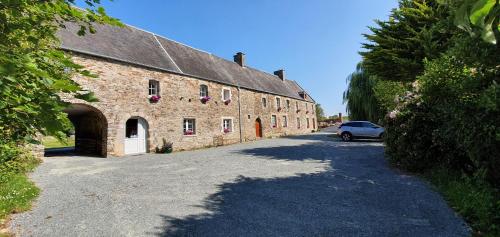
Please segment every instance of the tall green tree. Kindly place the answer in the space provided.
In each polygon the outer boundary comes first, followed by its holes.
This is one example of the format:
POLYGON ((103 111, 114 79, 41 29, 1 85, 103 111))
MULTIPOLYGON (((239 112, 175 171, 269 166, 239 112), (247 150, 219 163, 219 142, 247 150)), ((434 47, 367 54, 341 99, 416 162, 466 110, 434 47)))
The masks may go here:
POLYGON ((317 120, 320 121, 324 120, 326 118, 325 115, 323 108, 322 108, 321 104, 316 104, 315 111, 316 117, 317 115, 317 120))
POLYGON ((388 21, 376 20, 377 26, 369 28, 373 33, 364 35, 369 42, 362 44, 366 51, 362 52, 364 67, 372 73, 383 80, 410 82, 414 81, 417 75, 421 74, 424 69, 424 59, 430 60, 436 58, 447 49, 449 40, 451 36, 449 28, 454 27, 443 20, 449 16, 449 12, 446 6, 438 3, 437 0, 401 0, 398 8, 393 10, 388 21))
POLYGON ((77 73, 87 76, 92 76, 89 72, 73 62, 69 56, 59 49, 60 44, 56 35, 59 28, 64 26, 65 21, 78 22, 80 26, 79 35, 96 32, 91 24, 98 23, 120 25, 119 21, 106 15, 105 10, 99 5, 101 0, 88 0, 82 1, 87 5, 87 9, 79 9, 74 7, 74 0, 1 0, 0 5, 0 129, 0 136, 4 142, 9 140, 17 143, 28 138, 37 132, 59 136, 69 122, 63 111, 66 105, 60 98, 60 93, 67 93, 86 100, 93 100, 91 92, 83 91, 80 86, 71 80, 72 75, 77 73))
POLYGON ((362 63, 357 65, 356 71, 347 78, 348 87, 343 96, 344 102, 346 105, 347 111, 351 120, 368 120, 377 122, 383 118, 383 112, 377 99, 374 91, 375 81, 364 68, 362 63))

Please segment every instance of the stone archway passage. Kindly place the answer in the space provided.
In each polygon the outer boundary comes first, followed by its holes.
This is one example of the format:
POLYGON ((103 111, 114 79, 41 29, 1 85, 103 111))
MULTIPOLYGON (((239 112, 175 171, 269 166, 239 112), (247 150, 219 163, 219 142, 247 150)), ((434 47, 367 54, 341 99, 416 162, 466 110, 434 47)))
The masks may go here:
POLYGON ((64 111, 68 114, 68 117, 73 124, 75 129, 75 152, 79 154, 100 156, 105 158, 107 155, 107 121, 102 112, 92 106, 81 104, 73 104, 64 111))

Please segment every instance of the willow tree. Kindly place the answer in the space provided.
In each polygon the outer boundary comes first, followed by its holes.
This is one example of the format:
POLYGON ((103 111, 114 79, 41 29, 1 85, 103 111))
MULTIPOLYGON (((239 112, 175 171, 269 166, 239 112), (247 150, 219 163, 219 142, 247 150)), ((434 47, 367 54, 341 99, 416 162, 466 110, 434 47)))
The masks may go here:
POLYGON ((355 71, 347 78, 348 86, 347 90, 344 92, 343 97, 350 120, 367 120, 377 122, 383 118, 383 113, 379 102, 376 97, 374 89, 375 85, 375 81, 363 67, 363 63, 359 63, 355 71))

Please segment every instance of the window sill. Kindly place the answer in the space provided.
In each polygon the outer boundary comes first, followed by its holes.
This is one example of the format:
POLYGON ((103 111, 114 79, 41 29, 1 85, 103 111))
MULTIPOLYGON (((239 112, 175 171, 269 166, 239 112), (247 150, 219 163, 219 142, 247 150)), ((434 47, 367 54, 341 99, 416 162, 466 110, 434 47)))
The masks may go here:
POLYGON ((182 136, 187 137, 196 137, 197 135, 198 134, 187 135, 185 134, 182 136))

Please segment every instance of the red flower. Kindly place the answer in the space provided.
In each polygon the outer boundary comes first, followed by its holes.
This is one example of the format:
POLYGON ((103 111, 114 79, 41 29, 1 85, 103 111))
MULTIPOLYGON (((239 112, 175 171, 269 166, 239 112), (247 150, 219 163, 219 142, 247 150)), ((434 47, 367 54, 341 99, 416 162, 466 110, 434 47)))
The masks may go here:
POLYGON ((157 103, 161 98, 161 96, 155 95, 154 95, 149 98, 149 99, 151 103, 157 103))

